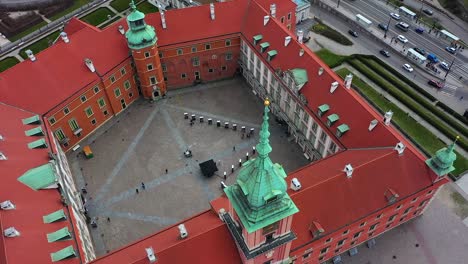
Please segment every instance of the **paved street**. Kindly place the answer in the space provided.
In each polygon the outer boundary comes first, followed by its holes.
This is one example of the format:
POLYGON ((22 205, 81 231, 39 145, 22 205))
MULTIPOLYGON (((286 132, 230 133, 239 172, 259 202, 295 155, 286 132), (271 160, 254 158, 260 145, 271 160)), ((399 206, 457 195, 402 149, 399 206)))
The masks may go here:
MULTIPOLYGON (((227 184, 232 184, 235 180, 238 170, 239 159, 245 160, 246 152, 253 158, 252 148, 257 142, 257 135, 261 121, 263 105, 241 78, 183 89, 169 94, 168 98, 153 104, 140 100, 130 106, 128 110, 101 128, 81 145, 90 145, 95 155, 93 159, 87 160, 80 154, 72 153, 68 155, 74 176, 79 187, 87 185, 86 204, 90 217, 97 217, 98 228, 90 228, 98 256, 176 223, 203 210, 209 209, 209 202, 222 194, 220 183, 223 179, 223 171, 227 172, 227 184), (202 176, 198 163, 211 159, 217 162, 219 171, 215 176, 208 178, 202 176), (239 124, 237 131, 207 124, 207 118, 239 124), (205 122, 201 123, 197 120, 192 127, 184 117, 185 112, 205 117, 205 122), (256 132, 252 138, 241 138, 240 127, 255 128, 256 132), (185 158, 182 153, 188 148, 193 152, 193 158, 185 158), (231 167, 234 163, 236 172, 231 173, 231 167)), ((286 127, 278 125, 271 117, 270 141, 273 149, 271 157, 274 162, 282 163, 287 173, 308 163, 299 147, 287 139, 285 132, 286 127)))

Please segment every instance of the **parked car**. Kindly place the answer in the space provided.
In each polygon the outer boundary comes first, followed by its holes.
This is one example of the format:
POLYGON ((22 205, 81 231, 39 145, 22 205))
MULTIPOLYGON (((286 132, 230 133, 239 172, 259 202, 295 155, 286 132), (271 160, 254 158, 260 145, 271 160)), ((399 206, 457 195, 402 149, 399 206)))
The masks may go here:
POLYGON ((413 48, 415 51, 424 56, 426 56, 426 51, 425 50, 418 47, 413 48))
POLYGON ((436 55, 434 54, 429 54, 428 53, 427 58, 431 63, 435 63, 439 62, 439 61, 436 55))
POLYGON ((456 50, 455 48, 451 47, 445 47, 445 50, 452 54, 455 54, 456 50))
POLYGON ((393 13, 390 13, 390 15, 393 19, 397 20, 401 20, 399 19, 401 18, 399 14, 395 13, 391 12, 393 13))
POLYGON ((428 15, 431 16, 433 15, 433 11, 430 9, 426 9, 428 8, 424 9, 423 8, 423 12, 428 15))
POLYGON ((401 35, 399 35, 398 34, 397 39, 403 43, 407 43, 408 41, 408 40, 405 36, 401 35))
POLYGON ((435 80, 429 80, 428 83, 429 85, 438 88, 436 89, 440 89, 444 87, 444 84, 441 82, 439 82, 435 80))
POLYGON ((424 28, 418 27, 416 29, 415 27, 415 32, 420 34, 424 33, 425 29, 424 31, 424 28))
POLYGON ((383 23, 380 23, 379 25, 378 23, 378 27, 383 30, 387 31, 388 29, 387 25, 383 23))
POLYGON ((448 71, 450 68, 449 64, 443 61, 441 62, 440 62, 438 66, 444 70, 448 71))
POLYGON ((358 37, 358 33, 355 31, 351 29, 347 31, 349 32, 348 33, 354 37, 358 37))
POLYGON ((379 51, 380 53, 381 54, 386 57, 390 57, 390 56, 389 52, 383 49, 379 51))
POLYGON ((413 69, 411 65, 407 64, 405 64, 401 67, 404 67, 402 68, 409 72, 413 72, 414 69, 413 69))

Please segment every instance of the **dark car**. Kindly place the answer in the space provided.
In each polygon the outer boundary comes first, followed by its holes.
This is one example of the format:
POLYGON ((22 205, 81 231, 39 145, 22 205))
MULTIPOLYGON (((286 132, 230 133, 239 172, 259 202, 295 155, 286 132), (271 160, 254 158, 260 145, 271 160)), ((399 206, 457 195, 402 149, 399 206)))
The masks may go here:
POLYGON ((379 25, 378 23, 378 27, 383 30, 387 31, 388 29, 387 25, 383 23, 380 23, 379 25))
POLYGON ((433 80, 429 80, 428 83, 429 85, 438 88, 436 89, 440 89, 443 88, 444 84, 441 82, 440 82, 433 80))
POLYGON ((415 28, 415 32, 420 33, 418 34, 423 34, 425 30, 423 29, 425 28, 417 27, 419 28, 415 28))
POLYGON ((412 49, 416 50, 415 51, 424 56, 426 55, 426 51, 423 49, 416 47, 412 49))
POLYGON ((433 15, 433 11, 430 9, 426 9, 428 8, 424 9, 423 8, 423 12, 428 15, 431 16, 433 15))
POLYGON ((379 53, 386 57, 390 57, 390 56, 389 52, 383 49, 379 51, 379 53))
POLYGON ((348 33, 354 37, 358 37, 358 33, 357 32, 350 29, 348 32, 348 33))

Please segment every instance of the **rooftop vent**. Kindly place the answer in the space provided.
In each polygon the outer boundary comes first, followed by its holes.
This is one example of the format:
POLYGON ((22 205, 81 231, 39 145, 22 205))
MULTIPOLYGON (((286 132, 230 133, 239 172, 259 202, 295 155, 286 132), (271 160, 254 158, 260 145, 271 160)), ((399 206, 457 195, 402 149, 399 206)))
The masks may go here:
POLYGON ((402 142, 398 142, 400 143, 397 143, 394 149, 398 152, 399 155, 402 155, 406 147, 402 142))
POLYGON ((0 135, 0 141, 3 141, 4 139, 2 135, 0 135))
POLYGON ((384 194, 389 204, 392 204, 396 202, 396 201, 399 197, 399 196, 393 189, 389 188, 385 191, 385 193, 384 194))
POLYGON ((346 76, 344 81, 345 83, 345 87, 348 89, 352 88, 351 87, 353 76, 351 73, 347 75, 346 76))
POLYGON ((33 52, 29 49, 25 51, 26 54, 31 61, 36 61, 36 58, 33 53, 33 52))
POLYGON ((7 160, 6 154, 5 156, 1 151, 0 154, 0 160, 7 160))
POLYGON ((276 17, 276 4, 271 4, 270 7, 270 13, 271 17, 276 17))
POLYGON ((270 16, 264 16, 264 26, 266 26, 268 22, 269 22, 270 16))
POLYGON ((393 114, 393 112, 391 111, 387 111, 384 116, 384 119, 385 125, 388 125, 386 126, 390 125, 393 114))
POLYGON ((369 126, 368 130, 371 131, 375 128, 378 123, 379 122, 375 119, 371 121, 369 126))
POLYGON ((68 37, 66 32, 61 32, 60 35, 62 39, 65 43, 69 43, 70 41, 68 37))
POLYGON ((93 63, 91 59, 87 58, 85 59, 85 63, 89 70, 94 73, 96 71, 93 63))
POLYGON ((125 31, 123 25, 119 25, 118 28, 119 33, 123 35, 125 34, 125 31))
POLYGON ((291 181, 290 188, 295 191, 297 191, 301 189, 301 185, 298 179, 297 178, 293 178, 291 181))
POLYGON ((339 83, 336 81, 335 81, 331 83, 330 92, 331 93, 333 93, 338 87, 339 83))
POLYGON ((297 33, 297 39, 299 43, 303 43, 303 36, 304 34, 302 30, 298 30, 297 33))
POLYGON ((346 172, 347 177, 350 178, 352 177, 353 171, 353 166, 352 168, 351 164, 347 164, 346 166, 345 164, 345 167, 343 171, 346 172))
POLYGON ((10 227, 4 230, 4 236, 7 237, 15 237, 20 236, 20 232, 18 231, 13 227, 10 227))
POLYGON ((187 237, 188 237, 188 233, 186 229, 184 224, 179 224, 181 225, 178 225, 179 232, 180 234, 180 238, 183 239, 187 237))
POLYGON ((160 11, 161 20, 163 29, 164 29, 168 26, 166 24, 165 13, 162 11, 160 11))
POLYGON ((215 20, 215 11, 214 4, 212 3, 210 3, 210 11, 211 19, 214 20, 215 20))
POLYGON ((300 49, 299 52, 299 56, 303 56, 305 52, 304 49, 300 49))
POLYGON ((322 75, 324 71, 323 67, 320 67, 318 71, 318 75, 321 76, 322 75))
POLYGON ((9 200, 7 200, 5 201, 0 203, 0 208, 3 210, 14 210, 16 208, 14 204, 9 200))
POLYGON ((156 262, 156 260, 157 260, 152 247, 148 247, 150 248, 145 248, 145 250, 147 254, 148 260, 149 260, 151 264, 152 263, 156 262))
POLYGON ((223 208, 222 208, 218 211, 218 215, 222 222, 223 221, 224 223, 224 217, 222 217, 226 214, 226 210, 223 208))
POLYGON ((291 36, 287 36, 285 37, 284 46, 289 46, 287 45, 291 42, 292 38, 291 36))

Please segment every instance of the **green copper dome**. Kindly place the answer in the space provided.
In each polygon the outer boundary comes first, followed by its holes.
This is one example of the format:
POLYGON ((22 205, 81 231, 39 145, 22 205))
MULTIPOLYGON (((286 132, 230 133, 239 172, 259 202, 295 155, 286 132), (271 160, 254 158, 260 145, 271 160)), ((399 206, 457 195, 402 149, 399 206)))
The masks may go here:
POLYGON ((157 40, 156 33, 154 27, 147 25, 144 20, 145 16, 143 13, 137 10, 133 0, 132 0, 130 4, 132 11, 127 17, 127 21, 129 28, 125 35, 126 35, 127 40, 129 48, 134 49, 139 49, 154 45, 157 40))
POLYGON ((455 144, 459 137, 457 136, 456 140, 450 145, 448 147, 438 150, 435 155, 430 159, 426 160, 426 164, 439 176, 442 176, 447 174, 456 169, 453 165, 453 164, 456 159, 456 155, 454 152, 454 148, 455 144))
POLYGON ((299 211, 287 193, 287 185, 285 179, 287 175, 281 165, 273 163, 269 157, 269 154, 272 150, 269 141, 269 126, 268 122, 269 102, 267 99, 265 106, 262 126, 259 134, 260 138, 259 143, 255 146, 259 156, 244 163, 240 171, 235 184, 226 188, 225 191, 228 197, 243 225, 249 233, 253 232, 276 222, 299 211))

